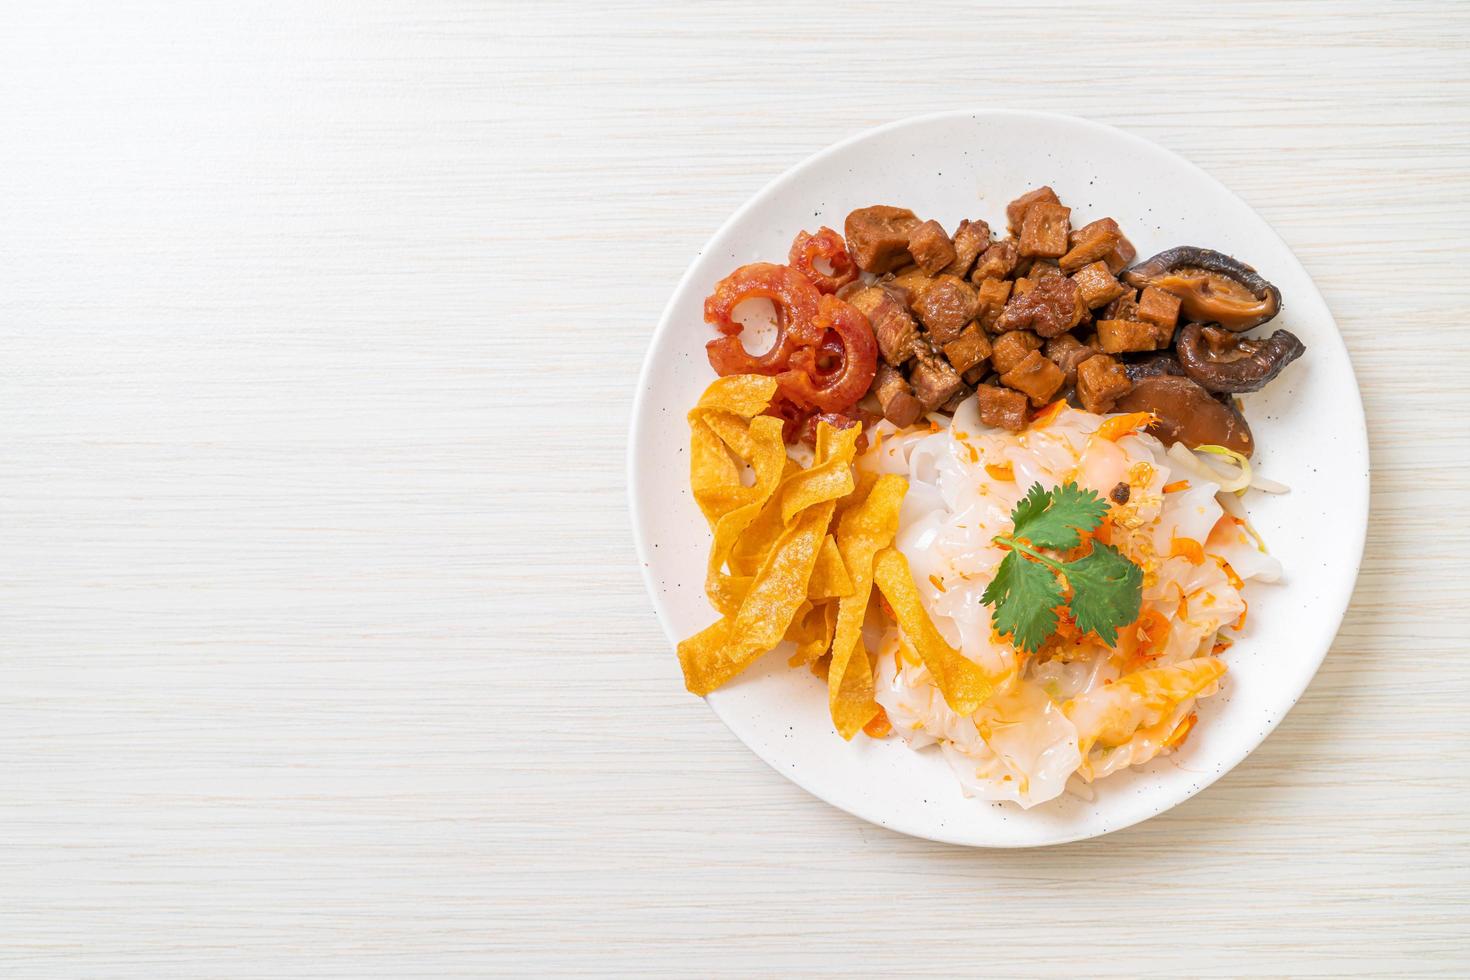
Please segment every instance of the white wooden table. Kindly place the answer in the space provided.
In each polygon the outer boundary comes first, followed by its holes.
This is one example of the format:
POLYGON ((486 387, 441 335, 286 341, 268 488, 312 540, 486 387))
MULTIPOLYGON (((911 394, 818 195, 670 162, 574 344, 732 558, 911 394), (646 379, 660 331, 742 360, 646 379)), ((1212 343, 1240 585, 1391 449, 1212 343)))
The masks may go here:
POLYGON ((929 5, 377 2, 6 4, 0 15, 0 976, 37 976, 764 975, 1470 974, 1470 662, 1467 263, 1470 203, 1470 4, 1454 2, 929 5), (829 809, 764 767, 682 685, 637 573, 624 495, 623 454, 633 380, 661 305, 704 237, 764 181, 814 150, 869 125, 935 109, 1037 106, 1115 123, 1189 156, 1257 206, 1297 251, 1337 314, 1361 378, 1374 450, 1373 523, 1356 599, 1326 666, 1294 714, 1240 769, 1174 812, 1109 838, 1039 852, 972 852, 895 836, 829 809))

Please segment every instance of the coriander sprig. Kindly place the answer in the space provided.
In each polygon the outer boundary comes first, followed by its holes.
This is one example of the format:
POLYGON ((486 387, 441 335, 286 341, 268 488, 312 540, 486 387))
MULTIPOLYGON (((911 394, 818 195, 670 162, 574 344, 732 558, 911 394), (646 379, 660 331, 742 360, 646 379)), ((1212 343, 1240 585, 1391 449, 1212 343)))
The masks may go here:
POLYGON ((1062 561, 1038 549, 1067 550, 1079 546, 1082 532, 1094 531, 1106 515, 1110 505, 1096 493, 1070 482, 1048 491, 1035 483, 1012 511, 1012 532, 994 536, 993 541, 1008 550, 980 601, 993 607, 993 627, 1021 649, 1034 653, 1057 628, 1059 607, 1067 605, 1079 631, 1095 633, 1106 645, 1116 643, 1117 629, 1137 619, 1141 604, 1142 570, 1112 546, 1093 540, 1089 553, 1071 561, 1062 561))

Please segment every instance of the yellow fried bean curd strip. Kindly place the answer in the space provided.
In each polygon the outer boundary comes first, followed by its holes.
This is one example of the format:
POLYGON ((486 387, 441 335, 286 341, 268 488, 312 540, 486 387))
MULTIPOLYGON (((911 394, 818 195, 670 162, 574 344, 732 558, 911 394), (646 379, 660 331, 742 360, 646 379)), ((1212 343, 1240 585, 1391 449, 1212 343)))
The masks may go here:
POLYGON ((756 518, 781 485, 786 456, 781 434, 782 422, 771 416, 760 416, 747 423, 751 456, 748 460, 756 476, 750 499, 720 516, 713 524, 714 538, 707 566, 706 591, 711 603, 723 612, 731 610, 748 586, 744 576, 731 577, 722 574, 736 542, 756 518))
POLYGON ((889 474, 878 478, 861 502, 846 508, 838 524, 837 545, 852 581, 851 594, 839 599, 836 628, 832 645, 832 660, 828 672, 830 713, 838 733, 848 741, 878 713, 879 707, 874 697, 874 680, 867 652, 861 641, 861 630, 871 596, 874 558, 879 551, 891 545, 898 531, 900 506, 909 485, 901 476, 889 474))
POLYGON ((923 606, 906 559, 895 547, 887 547, 876 556, 874 571, 875 583, 889 603, 902 630, 933 677, 946 702, 952 710, 964 715, 971 714, 988 701, 1005 677, 994 676, 949 645, 934 625, 923 606))
POLYGON ((781 484, 781 513, 791 517, 755 572, 736 612, 679 645, 678 651, 688 690, 701 696, 710 693, 747 668, 757 657, 775 647, 787 632, 807 596, 822 544, 828 535, 837 497, 852 491, 851 467, 858 429, 836 430, 824 423, 818 426, 816 460, 812 468, 824 474, 818 479, 802 481, 800 471, 781 484), (849 470, 845 483, 827 474, 838 463, 849 470))
POLYGON ((830 534, 825 537, 819 552, 817 564, 809 584, 808 597, 814 601, 851 595, 854 589, 852 580, 834 537, 830 534))
POLYGON ((691 428, 691 488, 697 504, 712 527, 724 515, 756 498, 762 489, 743 485, 741 465, 731 455, 732 449, 745 460, 753 463, 754 450, 749 444, 749 422, 767 407, 776 390, 774 379, 753 375, 723 377, 710 385, 688 417, 691 428))

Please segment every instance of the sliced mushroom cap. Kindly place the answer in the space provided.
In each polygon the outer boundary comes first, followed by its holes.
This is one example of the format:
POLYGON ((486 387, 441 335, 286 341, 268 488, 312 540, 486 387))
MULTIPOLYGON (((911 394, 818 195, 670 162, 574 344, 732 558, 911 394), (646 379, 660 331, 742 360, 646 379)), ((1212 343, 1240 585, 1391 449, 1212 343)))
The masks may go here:
POLYGON ((1130 392, 1119 399, 1114 408, 1118 412, 1152 412, 1159 418, 1148 430, 1166 443, 1181 442, 1190 448, 1206 445, 1220 445, 1249 457, 1253 452, 1253 439, 1247 422, 1233 406, 1217 400, 1204 388, 1187 377, 1160 375, 1139 380, 1130 392))
POLYGON ((1193 246, 1179 246, 1160 253, 1124 273, 1125 280, 1134 287, 1154 286, 1180 298, 1182 311, 1188 319, 1206 323, 1216 323, 1232 331, 1240 332, 1270 320, 1279 312, 1281 302, 1280 291, 1248 265, 1220 252, 1193 246))
POLYGON ((1304 353, 1305 347, 1297 337, 1285 330, 1277 330, 1267 339, 1249 339, 1217 327, 1191 323, 1182 330, 1177 341, 1177 357, 1185 375, 1212 392, 1239 393, 1259 390, 1286 366, 1304 353))
POLYGON ((1145 378, 1157 377, 1162 375, 1183 376, 1185 371, 1171 351, 1144 354, 1126 362, 1125 369, 1128 378, 1135 383, 1145 378))

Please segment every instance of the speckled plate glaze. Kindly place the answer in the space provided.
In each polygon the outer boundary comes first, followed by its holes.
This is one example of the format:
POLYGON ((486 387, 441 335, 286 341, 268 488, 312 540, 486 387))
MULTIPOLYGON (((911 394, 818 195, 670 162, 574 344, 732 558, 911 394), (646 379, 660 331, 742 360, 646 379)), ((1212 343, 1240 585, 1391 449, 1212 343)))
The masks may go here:
POLYGON ((1161 813, 1200 791, 1244 759, 1281 720, 1309 684, 1333 639, 1354 587, 1367 527, 1369 462, 1361 399, 1343 341, 1319 292, 1287 246, 1260 216, 1219 182, 1180 157, 1129 133, 1080 119, 1050 114, 988 110, 923 116, 869 130, 818 153, 770 183, 720 227, 686 272, 662 316, 644 365, 634 407, 627 465, 633 524, 644 577, 670 644, 714 621, 700 587, 710 536, 688 492, 686 412, 713 377, 702 348, 713 332, 702 322, 702 302, 716 281, 747 261, 783 261, 795 233, 825 224, 840 229, 849 210, 876 203, 903 205, 952 229, 961 218, 983 218, 1003 228, 1005 203, 1026 189, 1049 183, 1073 210, 1073 226, 1104 216, 1116 217, 1143 257, 1179 243, 1208 246, 1241 257, 1281 288, 1285 309, 1275 322, 1302 337, 1309 351, 1265 391, 1245 398, 1245 410, 1257 437, 1259 471, 1293 488, 1283 496, 1250 493, 1246 502, 1255 523, 1287 570, 1281 584, 1249 586, 1251 613, 1245 634, 1225 656, 1230 668, 1222 693, 1200 705, 1200 722, 1181 752, 1095 783, 1091 801, 1068 795, 1030 810, 966 798, 937 751, 913 752, 896 739, 842 741, 830 726, 824 685, 805 670, 789 670, 780 650, 707 699, 719 718, 766 763, 819 798, 873 823, 910 835, 971 846, 1038 846, 1098 836, 1161 813))

